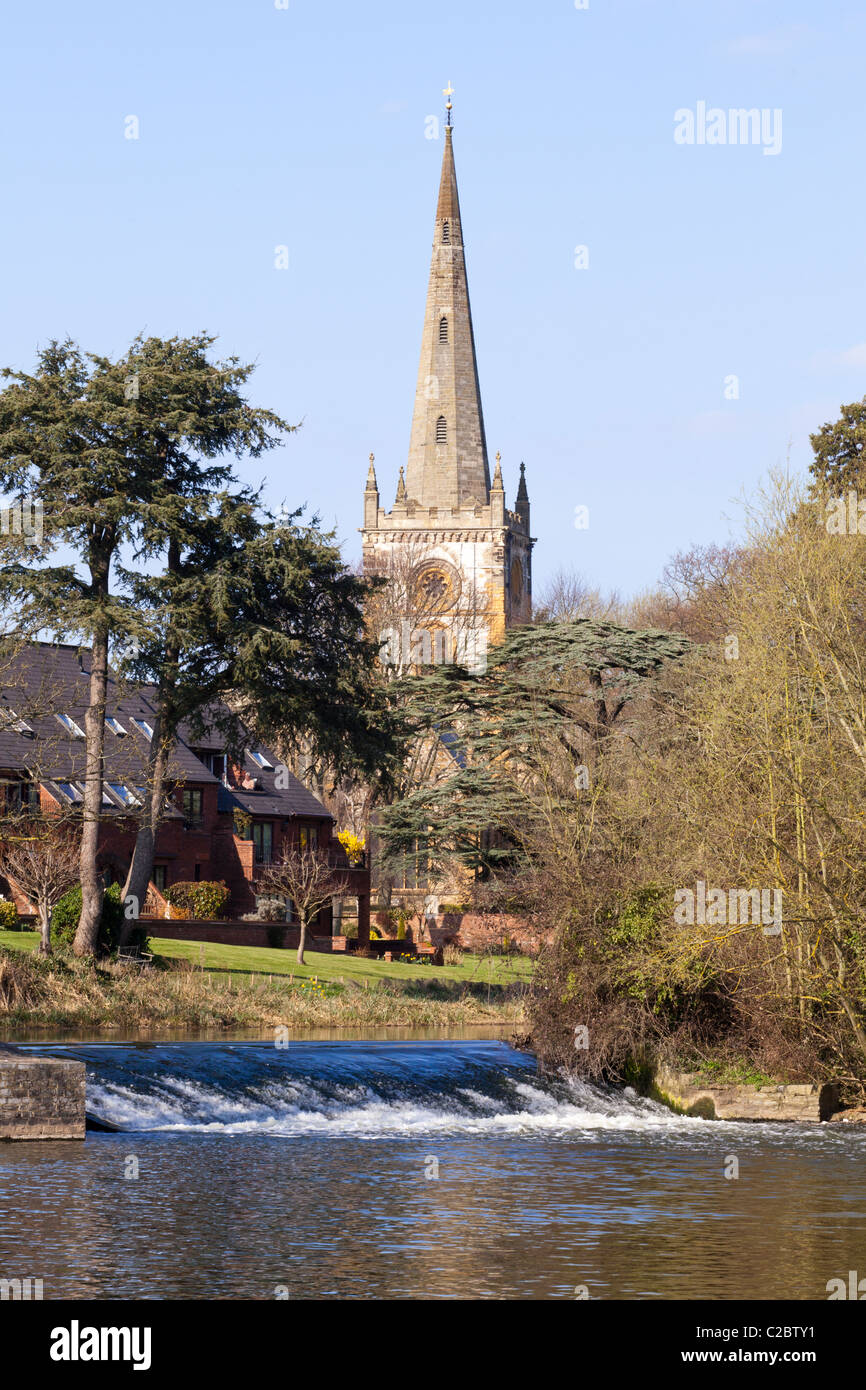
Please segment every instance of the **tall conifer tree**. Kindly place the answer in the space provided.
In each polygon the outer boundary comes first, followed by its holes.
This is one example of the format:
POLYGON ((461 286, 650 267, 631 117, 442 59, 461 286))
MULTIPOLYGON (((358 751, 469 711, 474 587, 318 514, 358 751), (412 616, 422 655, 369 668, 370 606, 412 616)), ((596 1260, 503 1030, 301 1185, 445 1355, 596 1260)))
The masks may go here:
POLYGON ((112 585, 121 551, 176 514, 186 498, 204 498, 232 479, 231 463, 221 460, 225 454, 257 456, 277 444, 283 431, 292 428, 270 411, 252 408, 240 393, 253 368, 233 358, 218 364, 208 360, 214 338, 204 334, 185 339, 137 338, 121 360, 81 352, 73 342, 53 342, 40 353, 34 374, 6 369, 2 375, 11 383, 0 395, 0 486, 4 493, 42 505, 43 543, 31 559, 21 544, 7 550, 0 575, 0 596, 18 611, 20 633, 30 636, 47 629, 57 636, 76 637, 91 649, 89 704, 85 719, 86 769, 81 850, 82 911, 74 946, 79 955, 95 953, 104 893, 97 867, 110 644, 148 638, 147 622, 136 611, 128 591, 112 585), (70 562, 58 563, 66 551, 73 553, 70 562))

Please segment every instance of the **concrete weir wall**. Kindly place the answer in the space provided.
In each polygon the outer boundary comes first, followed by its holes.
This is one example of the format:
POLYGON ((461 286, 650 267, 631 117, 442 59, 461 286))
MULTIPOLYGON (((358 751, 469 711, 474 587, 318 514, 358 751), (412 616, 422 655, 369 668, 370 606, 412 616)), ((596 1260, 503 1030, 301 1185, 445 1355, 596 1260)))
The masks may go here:
POLYGON ((837 1089, 834 1085, 790 1084, 774 1084, 761 1086, 742 1084, 707 1084, 694 1074, 676 1072, 660 1066, 655 1073, 654 1082, 659 1098, 690 1115, 708 1118, 735 1120, 776 1120, 817 1122, 828 1120, 838 1105, 837 1089))
POLYGON ((85 1066, 83 1062, 22 1054, 9 1050, 0 1050, 0 1141, 85 1139, 85 1066))

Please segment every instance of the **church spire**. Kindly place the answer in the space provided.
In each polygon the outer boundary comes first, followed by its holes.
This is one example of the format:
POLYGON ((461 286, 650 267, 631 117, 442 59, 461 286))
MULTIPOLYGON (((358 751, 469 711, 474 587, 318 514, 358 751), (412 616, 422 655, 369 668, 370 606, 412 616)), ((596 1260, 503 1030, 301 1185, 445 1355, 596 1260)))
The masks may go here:
POLYGON ((406 493, 423 507, 462 508, 473 501, 486 505, 489 501, 490 479, 472 325, 452 138, 450 88, 449 82, 444 147, 419 368, 406 479, 406 493))

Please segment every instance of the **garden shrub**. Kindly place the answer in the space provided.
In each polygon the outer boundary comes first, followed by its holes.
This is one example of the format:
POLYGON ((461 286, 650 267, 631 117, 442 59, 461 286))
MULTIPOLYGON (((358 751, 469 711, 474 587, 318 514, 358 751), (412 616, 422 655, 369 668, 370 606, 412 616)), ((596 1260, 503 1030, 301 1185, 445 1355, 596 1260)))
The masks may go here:
POLYGON ((229 901, 230 891, 223 881, 182 881, 172 884, 165 889, 164 896, 173 908, 177 908, 196 919, 217 919, 221 917, 229 901))
POLYGON ((257 902, 256 917, 260 920, 273 923, 287 924, 287 907, 285 902, 278 898, 259 898, 257 902))
POLYGON ((18 926, 18 912, 14 902, 10 900, 0 900, 0 929, 5 930, 15 930, 18 926))
POLYGON ((349 860, 350 864, 355 865, 362 863, 365 850, 365 840, 348 830, 339 831, 336 838, 342 846, 349 860))
MULTIPOLYGON (((99 954, 107 954, 117 949, 125 921, 124 905, 121 896, 121 885, 114 883, 105 890, 97 947, 99 954)), ((71 946, 78 926, 82 905, 82 891, 80 885, 75 885, 56 903, 52 916, 52 934, 54 942, 59 946, 71 946)), ((131 935, 129 945, 146 950, 148 941, 146 928, 138 922, 131 935)))

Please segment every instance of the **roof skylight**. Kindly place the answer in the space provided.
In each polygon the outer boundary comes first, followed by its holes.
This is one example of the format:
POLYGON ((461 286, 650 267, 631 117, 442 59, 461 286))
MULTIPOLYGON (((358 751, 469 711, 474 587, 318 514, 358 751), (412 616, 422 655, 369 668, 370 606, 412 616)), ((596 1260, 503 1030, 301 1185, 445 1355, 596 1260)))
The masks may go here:
POLYGON ((84 739, 85 733, 73 718, 66 712, 61 714, 55 714, 56 718, 73 737, 84 739))

